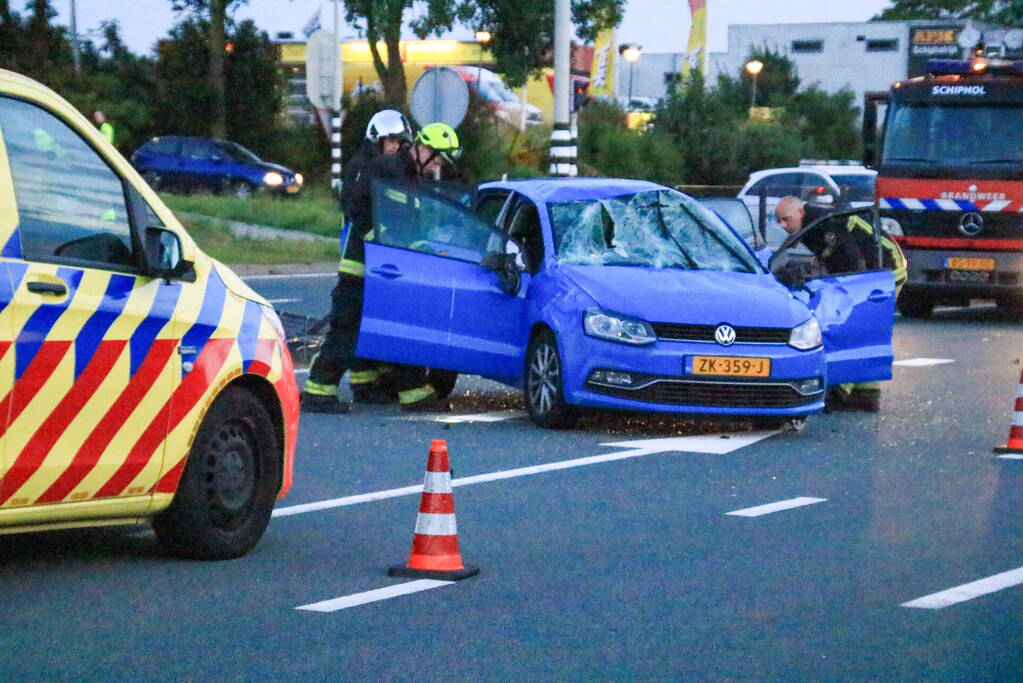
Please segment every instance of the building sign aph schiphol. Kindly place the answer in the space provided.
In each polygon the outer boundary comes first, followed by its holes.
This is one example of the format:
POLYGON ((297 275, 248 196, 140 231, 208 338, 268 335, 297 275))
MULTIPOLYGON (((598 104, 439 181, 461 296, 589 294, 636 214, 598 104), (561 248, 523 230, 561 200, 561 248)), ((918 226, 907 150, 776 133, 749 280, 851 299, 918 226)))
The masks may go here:
POLYGON ((937 96, 987 96, 986 85, 935 85, 932 89, 932 95, 937 96))

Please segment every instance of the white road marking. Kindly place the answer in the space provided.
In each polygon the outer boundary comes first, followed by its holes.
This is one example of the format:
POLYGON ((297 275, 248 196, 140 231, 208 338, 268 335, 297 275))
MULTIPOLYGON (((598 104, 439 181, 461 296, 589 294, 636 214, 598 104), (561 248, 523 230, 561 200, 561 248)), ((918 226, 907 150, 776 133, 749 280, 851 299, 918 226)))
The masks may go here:
POLYGON ((281 298, 277 299, 267 299, 268 303, 273 304, 279 304, 292 303, 302 301, 302 298, 281 298))
POLYGON ((923 367, 954 363, 955 359, 922 358, 913 358, 909 359, 894 361, 892 365, 910 367, 923 367))
MULTIPOLYGON (((778 433, 777 431, 763 431, 731 435, 655 439, 610 443, 600 445, 631 449, 621 452, 574 459, 512 469, 453 479, 451 485, 456 487, 501 480, 644 456, 652 454, 678 451, 711 454, 724 454, 752 444, 778 433)), ((282 517, 422 493, 423 488, 420 484, 340 498, 275 508, 272 517, 282 517)))
POLYGON ((1012 460, 1023 460, 1023 453, 1009 453, 1007 454, 999 455, 998 458, 1012 460))
POLYGON ((453 584, 455 582, 429 579, 421 579, 386 587, 296 607, 295 610, 301 610, 327 613, 361 605, 397 597, 453 584))
POLYGON ((798 498, 789 499, 763 505, 738 510, 726 513, 728 515, 747 517, 756 517, 776 512, 824 502, 828 499, 805 497, 796 497, 798 498))
POLYGON ((417 421, 428 421, 451 424, 462 423, 492 423, 524 418, 526 414, 524 410, 508 410, 474 414, 454 415, 447 413, 431 413, 416 415, 402 415, 389 418, 394 420, 417 421))
POLYGON ((252 275, 240 277, 243 281, 258 280, 281 279, 312 278, 337 277, 337 272, 326 272, 324 273, 306 273, 284 274, 274 274, 252 275))
POLYGON ((912 608, 939 609, 1007 588, 1023 584, 1023 568, 1018 568, 932 594, 904 603, 900 606, 912 608))

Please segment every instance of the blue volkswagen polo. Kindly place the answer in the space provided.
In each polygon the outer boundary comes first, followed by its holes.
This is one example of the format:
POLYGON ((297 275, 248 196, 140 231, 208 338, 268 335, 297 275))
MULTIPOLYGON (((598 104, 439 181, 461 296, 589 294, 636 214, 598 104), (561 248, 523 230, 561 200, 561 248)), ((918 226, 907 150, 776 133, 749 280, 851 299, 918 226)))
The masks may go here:
POLYGON ((568 428, 584 408, 750 416, 763 421, 802 423, 806 416, 822 410, 827 384, 891 378, 894 281, 890 271, 877 270, 822 276, 784 285, 717 215, 683 193, 646 181, 597 179, 541 179, 490 183, 480 187, 473 210, 429 191, 381 183, 374 190, 374 233, 366 248, 365 302, 358 352, 361 357, 475 374, 522 388, 531 420, 542 427, 568 428))

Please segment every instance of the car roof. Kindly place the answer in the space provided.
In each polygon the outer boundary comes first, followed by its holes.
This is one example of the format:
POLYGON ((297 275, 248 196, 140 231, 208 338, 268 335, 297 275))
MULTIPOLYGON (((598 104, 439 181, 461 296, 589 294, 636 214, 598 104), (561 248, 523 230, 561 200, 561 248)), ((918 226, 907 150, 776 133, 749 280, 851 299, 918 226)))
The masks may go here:
POLYGON ((600 199, 613 197, 645 191, 671 189, 661 185, 647 181, 640 180, 601 178, 541 178, 537 179, 512 180, 487 183, 480 186, 480 190, 491 189, 507 189, 521 194, 538 203, 545 203, 600 199))
POLYGON ((858 174, 875 176, 877 171, 861 166, 816 165, 804 165, 806 166, 785 167, 765 169, 750 173, 749 180, 758 180, 769 175, 784 173, 815 172, 828 176, 835 175, 847 175, 858 174))

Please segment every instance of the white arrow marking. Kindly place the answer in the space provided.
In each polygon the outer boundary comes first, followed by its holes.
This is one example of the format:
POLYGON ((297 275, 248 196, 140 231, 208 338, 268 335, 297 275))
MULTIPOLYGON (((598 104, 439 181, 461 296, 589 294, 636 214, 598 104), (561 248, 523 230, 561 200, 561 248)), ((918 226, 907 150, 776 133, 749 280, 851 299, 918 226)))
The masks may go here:
MULTIPOLYGON (((669 452, 692 452, 710 454, 726 454, 779 433, 775 431, 759 431, 732 435, 724 434, 706 436, 653 439, 609 443, 600 445, 630 449, 620 452, 561 461, 453 479, 450 484, 455 487, 532 475, 542 473, 669 452)), ((272 517, 282 517, 416 494, 423 492, 421 484, 334 499, 277 508, 272 512, 272 517)))
POLYGON ((953 363, 956 361, 952 359, 922 358, 913 358, 904 360, 894 361, 892 365, 908 367, 924 367, 953 363))

